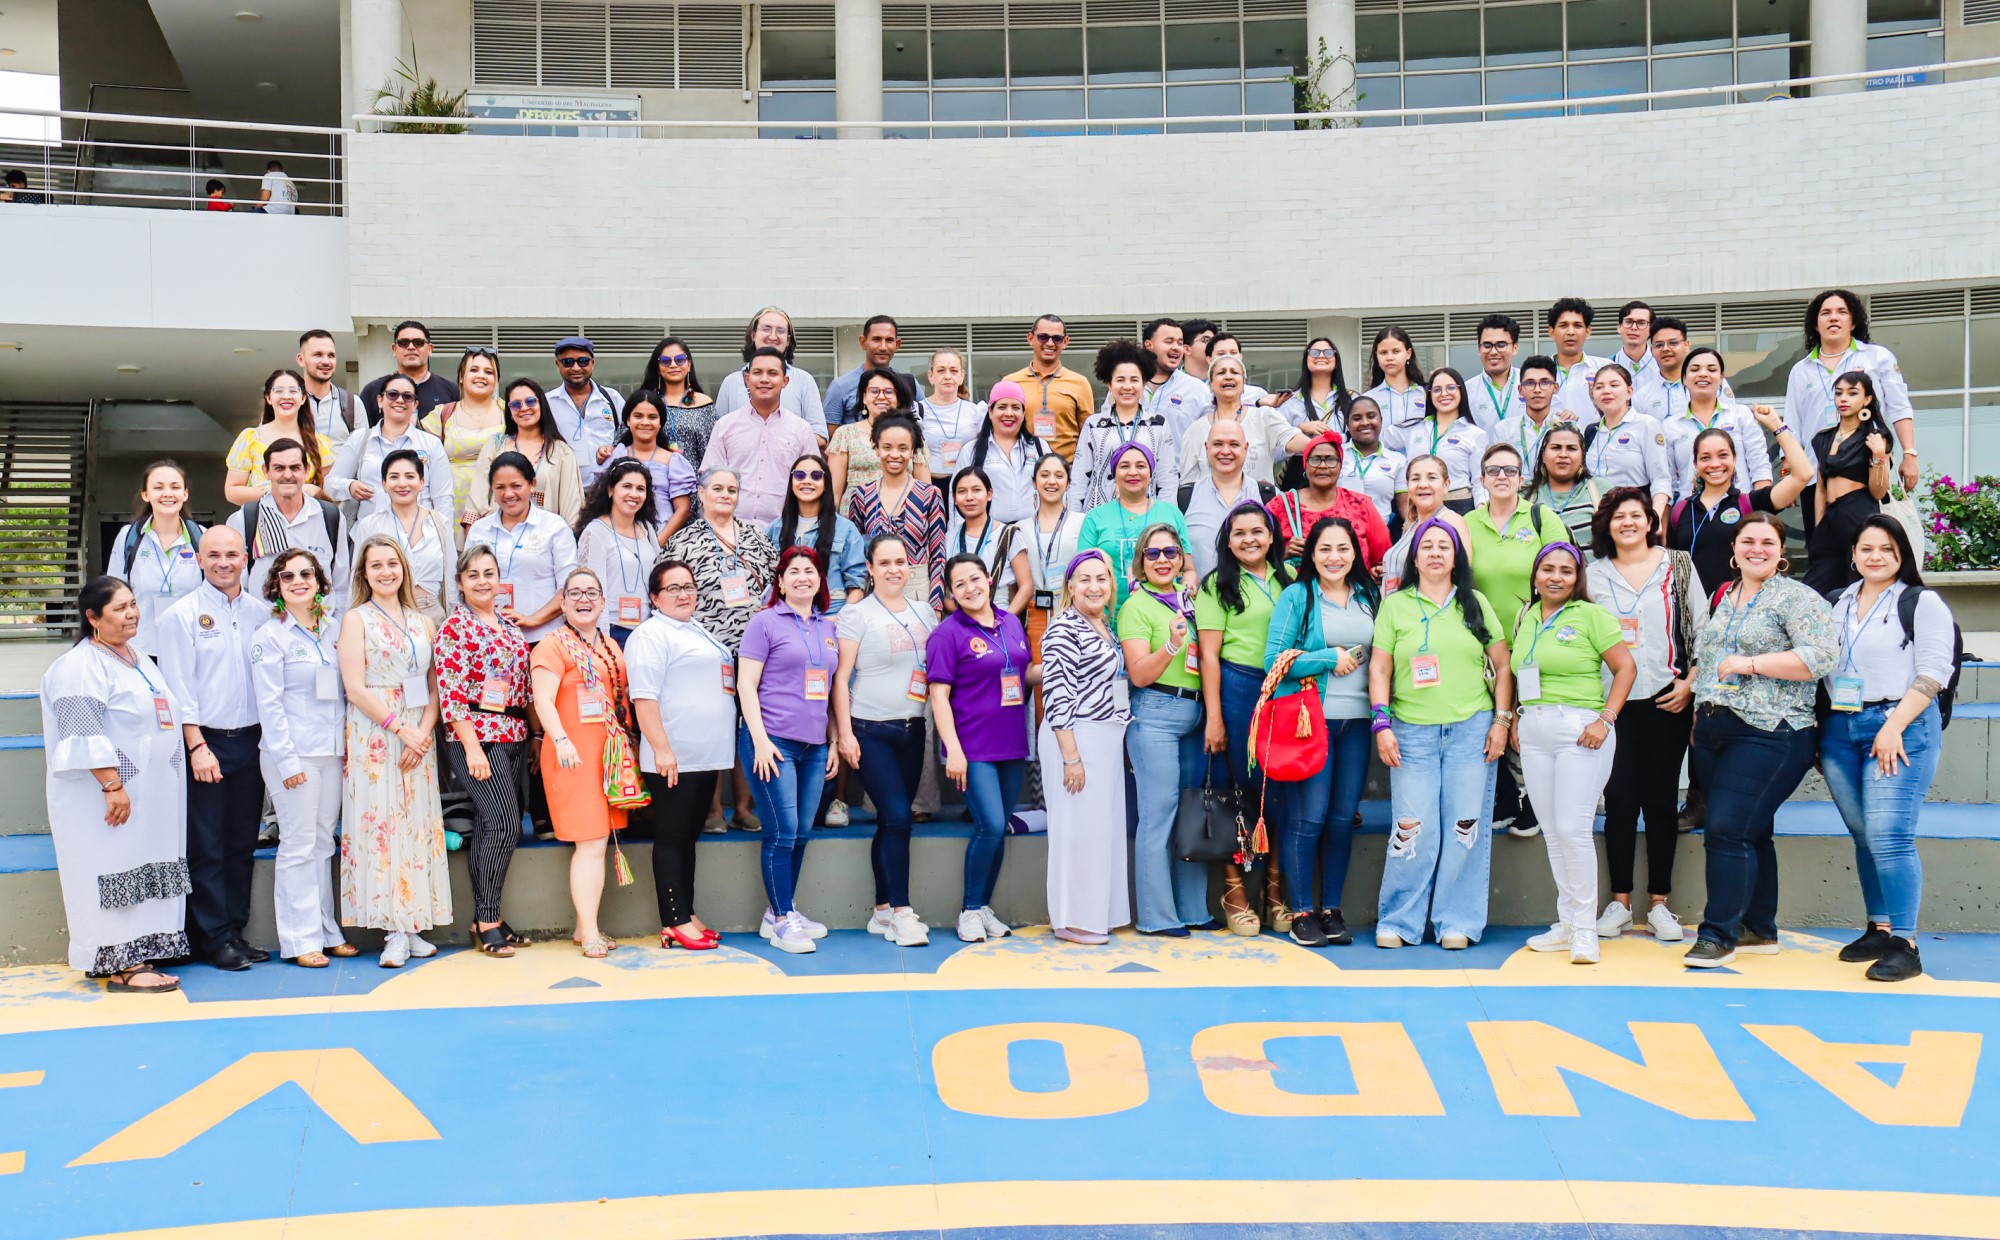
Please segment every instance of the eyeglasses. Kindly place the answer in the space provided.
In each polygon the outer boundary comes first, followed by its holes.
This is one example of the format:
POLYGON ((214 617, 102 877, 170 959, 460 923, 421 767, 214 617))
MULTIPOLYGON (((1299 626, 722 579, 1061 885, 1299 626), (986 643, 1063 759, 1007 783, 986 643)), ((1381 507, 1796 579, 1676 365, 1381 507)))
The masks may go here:
POLYGON ((1313 348, 1307 350, 1307 357, 1317 359, 1332 359, 1338 357, 1337 350, 1329 348, 1313 348))
POLYGON ((568 589, 563 592, 564 598, 574 602, 585 602, 601 600, 604 596, 601 590, 592 588, 568 589))
POLYGON ((1307 458, 1306 464, 1308 468, 1336 468, 1340 463, 1340 458, 1326 455, 1315 455, 1307 458))
POLYGON ((380 398, 383 403, 396 404, 403 404, 414 403, 417 399, 415 392, 383 391, 380 398))
POLYGON ((1503 351, 1514 342, 1508 341, 1495 341, 1493 342, 1480 342, 1477 347, 1481 351, 1503 351))
POLYGON ((594 363, 594 358, 590 356, 579 357, 557 358, 556 363, 559 367, 564 369, 581 368, 589 366, 594 363))
POLYGON ((1520 466, 1506 466, 1485 466, 1482 471, 1483 475, 1490 478, 1518 478, 1522 472, 1520 466))
POLYGON ((317 574, 310 570, 298 569, 299 570, 287 569, 278 571, 277 578, 281 583, 302 582, 317 582, 317 574))
POLYGON ((686 354, 668 355, 663 354, 659 359, 660 364, 671 366, 681 366, 689 364, 691 360, 690 356, 686 354))
POLYGON ((1036 342, 1047 345, 1063 343, 1066 339, 1066 334, 1033 333, 1033 338, 1036 342))
POLYGON ((517 412, 540 411, 540 402, 534 399, 524 399, 515 401, 509 401, 506 407, 510 412, 517 412))
POLYGON ((1523 389, 1533 389, 1552 388, 1557 386, 1555 380, 1546 378, 1532 379, 1524 377, 1518 381, 1518 386, 1523 389))
POLYGON ((667 584, 660 586, 660 593, 671 596, 688 595, 696 594, 696 587, 692 582, 686 583, 667 584))
POLYGON ((793 471, 791 476, 794 481, 824 481, 826 475, 824 471, 799 469, 793 471))
POLYGON ((397 338, 394 342, 394 347, 402 349, 414 349, 423 347, 430 343, 426 338, 418 337, 411 338, 397 338))
POLYGON ((1144 548, 1143 557, 1148 562, 1180 558, 1183 553, 1180 547, 1161 547, 1156 546, 1144 548))
POLYGON ((1431 389, 1431 394, 1435 396, 1445 394, 1459 394, 1462 389, 1456 384, 1436 384, 1431 389))
POLYGON ((1642 316, 1636 314, 1624 317, 1620 321, 1621 325, 1632 325, 1645 326, 1650 324, 1650 317, 1642 316))

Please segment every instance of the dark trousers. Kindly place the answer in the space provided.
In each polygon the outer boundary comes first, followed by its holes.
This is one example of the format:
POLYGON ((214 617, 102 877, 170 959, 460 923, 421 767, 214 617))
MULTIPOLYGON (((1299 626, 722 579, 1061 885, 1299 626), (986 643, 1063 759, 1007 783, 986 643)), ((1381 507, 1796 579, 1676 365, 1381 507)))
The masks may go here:
POLYGON ((1629 698, 1618 718, 1616 746, 1610 777, 1605 789, 1605 839, 1611 892, 1632 893, 1639 818, 1644 815, 1648 871, 1647 893, 1664 897, 1672 891, 1672 872, 1678 841, 1677 806, 1679 771, 1689 745, 1693 707, 1675 714, 1661 709, 1652 698, 1629 698))
POLYGON ((468 869, 474 896, 474 921, 484 924, 499 921, 503 887, 522 829, 519 769, 526 742, 491 743, 481 746, 492 772, 487 780, 474 779, 467 767, 463 744, 454 735, 443 747, 448 767, 473 804, 474 820, 469 842, 468 869))
POLYGON ((908 907, 911 854, 912 802, 917 790, 925 754, 926 726, 922 717, 910 720, 879 721, 855 718, 852 727, 860 749, 859 775, 876 812, 877 825, 870 849, 877 906, 908 907))
POLYGON ((721 772, 712 771, 682 772, 672 788, 657 772, 646 772, 644 779, 652 799, 653 821, 653 873, 662 928, 683 926, 693 918, 697 844, 721 772))
POLYGON ((1708 795, 1704 832, 1708 896, 1699 936, 1734 948, 1742 928, 1775 940, 1779 882, 1773 837, 1775 811, 1797 787, 1815 757, 1817 727, 1797 730, 1783 723, 1773 732, 1753 727, 1728 709, 1710 708, 1698 713, 1693 732, 1693 759, 1708 795))
POLYGON ((243 938, 249 914, 254 858, 264 799, 264 785, 258 757, 259 725, 231 730, 202 728, 202 735, 221 768, 221 782, 205 783, 188 776, 187 785, 187 851, 191 891, 186 904, 188 935, 192 950, 206 954, 243 938))

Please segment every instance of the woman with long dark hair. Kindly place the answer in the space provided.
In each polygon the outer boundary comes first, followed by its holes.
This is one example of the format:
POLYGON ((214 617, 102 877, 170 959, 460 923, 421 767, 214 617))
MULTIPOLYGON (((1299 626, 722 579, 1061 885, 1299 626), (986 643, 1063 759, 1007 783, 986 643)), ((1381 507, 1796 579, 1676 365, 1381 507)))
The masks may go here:
POLYGON ((1893 477, 1889 446, 1894 442, 1881 413, 1874 382, 1865 371, 1853 370, 1842 374, 1833 384, 1837 421, 1812 437, 1811 448, 1819 477, 1814 500, 1814 521, 1804 582, 1828 598, 1860 577, 1849 556, 1864 520, 1879 513, 1893 477))
POLYGON ((494 508, 489 482, 494 460, 506 453, 517 453, 530 464, 535 505, 554 514, 566 524, 574 524, 582 505, 583 488, 579 466, 572 447, 564 438, 541 386, 531 379, 516 378, 505 386, 503 403, 504 419, 500 439, 481 451, 469 488, 467 502, 459 517, 467 527, 494 508))
POLYGON ((1384 415, 1385 428, 1384 443, 1402 452, 1400 434, 1393 428, 1421 423, 1427 412, 1426 376, 1416 357, 1415 347, 1409 334, 1401 327, 1387 326, 1377 332, 1369 347, 1369 385, 1364 394, 1376 400, 1384 415))
POLYGON ((624 425, 607 461, 634 460, 645 466, 650 476, 658 519, 658 540, 661 546, 688 521, 699 482, 696 469, 689 456, 664 445, 669 410, 658 393, 643 388, 627 398, 622 414, 624 425))
POLYGON ((980 466, 968 465, 959 469, 948 484, 954 512, 947 530, 946 545, 949 553, 978 555, 986 565, 993 582, 994 604, 1023 617, 1032 599, 1032 580, 1028 540, 1018 524, 999 521, 992 514, 993 491, 990 476, 980 466))
POLYGON ((831 473, 827 458, 813 452, 794 459, 781 514, 765 531, 767 538, 780 551, 796 545, 813 548, 818 563, 824 566, 829 597, 827 612, 831 616, 864 596, 867 586, 867 568, 864 557, 864 539, 851 521, 842 516, 829 500, 831 473))
MULTIPOLYGON (((874 445, 874 427, 883 416, 893 412, 911 414, 906 377, 886 368, 873 368, 863 372, 857 383, 857 403, 862 415, 836 429, 826 443, 824 455, 830 467, 831 494, 842 507, 848 504, 858 490, 881 477, 882 465, 874 445)), ((929 482, 933 475, 932 455, 919 455, 909 464, 912 475, 929 482)))
POLYGON ((679 337, 668 336, 656 345, 642 374, 640 390, 654 392, 659 398, 666 416, 660 438, 670 451, 684 455, 699 474, 716 417, 714 400, 706 393, 697 376, 690 349, 679 337))
POLYGON ((1319 422, 1344 433, 1346 413, 1354 397, 1347 388, 1342 358, 1332 338, 1319 336, 1309 340, 1302 351, 1299 380, 1295 389, 1279 407, 1279 411, 1294 427, 1309 422, 1319 422))
POLYGON ((1582 432, 1573 424, 1565 422, 1551 427, 1542 434, 1536 447, 1529 494, 1532 502, 1546 507, 1558 516, 1569 533, 1571 541, 1588 540, 1593 520, 1604 489, 1589 475, 1582 432))
POLYGON ((1776 412, 1759 405, 1754 412, 1757 423, 1776 434, 1785 462, 1785 475, 1773 484, 1745 490, 1741 486, 1740 446, 1731 431, 1716 425, 1695 434, 1690 451, 1694 480, 1692 496, 1673 502, 1662 530, 1668 547, 1689 553, 1703 581, 1718 584, 1733 577, 1730 561, 1737 524, 1753 512, 1777 513, 1798 502, 1815 477, 1811 452, 1776 412))
POLYGON ((279 439, 292 439, 305 448, 309 495, 323 497, 322 487, 334 455, 330 441, 315 429, 313 409, 306 397, 304 377, 294 370, 281 368, 272 372, 264 382, 259 423, 240 432, 226 456, 225 501, 237 506, 256 503, 269 493, 270 485, 263 472, 264 450, 279 439))
POLYGON ((1026 396, 1019 384, 1003 380, 992 388, 979 432, 962 456, 964 463, 984 469, 993 485, 993 516, 1003 522, 1026 522, 1037 513, 1036 467, 1048 452, 1046 445, 1027 430, 1026 396))
POLYGON ((1393 423, 1384 430, 1384 443, 1413 460, 1422 455, 1433 455, 1444 462, 1455 485, 1445 495, 1446 506, 1462 516, 1487 499, 1479 469, 1489 437, 1469 416, 1464 380, 1454 368, 1442 367, 1430 373, 1425 389, 1427 412, 1420 418, 1393 423))
POLYGON ((641 461, 623 459, 612 464, 591 485, 573 529, 576 540, 578 566, 590 569, 603 585, 605 596, 598 615, 599 627, 623 647, 634 629, 650 614, 646 576, 659 551, 657 508, 649 471, 641 461))

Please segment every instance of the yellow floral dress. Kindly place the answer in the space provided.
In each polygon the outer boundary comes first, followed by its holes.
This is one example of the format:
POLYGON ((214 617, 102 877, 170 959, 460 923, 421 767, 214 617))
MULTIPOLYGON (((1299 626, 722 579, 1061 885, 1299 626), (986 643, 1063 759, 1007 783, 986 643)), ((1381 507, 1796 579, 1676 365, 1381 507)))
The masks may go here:
POLYGON ((499 424, 482 428, 470 426, 463 417, 444 418, 440 416, 444 406, 425 416, 420 425, 441 439, 452 465, 453 483, 453 511, 461 517, 467 510, 473 474, 482 453, 491 445, 498 445, 504 433, 504 426, 499 424))
MULTIPOLYGON (((227 470, 244 470, 248 476, 248 486, 259 487, 264 486, 263 457, 269 443, 287 436, 279 434, 271 423, 245 429, 240 433, 227 454, 225 465, 227 470)), ((308 480, 319 486, 331 469, 335 454, 331 443, 324 434, 315 432, 320 460, 320 477, 308 480)))
MULTIPOLYGON (((435 748, 411 771, 400 770, 402 740, 349 703, 347 715, 341 853, 341 924, 408 933, 448 924, 454 919, 435 748)), ((366 604, 357 610, 364 635, 364 684, 396 712, 399 726, 419 725, 428 698, 405 700, 404 678, 431 671, 432 635, 428 622, 415 612, 406 614, 410 627, 401 631, 383 610, 366 604)))

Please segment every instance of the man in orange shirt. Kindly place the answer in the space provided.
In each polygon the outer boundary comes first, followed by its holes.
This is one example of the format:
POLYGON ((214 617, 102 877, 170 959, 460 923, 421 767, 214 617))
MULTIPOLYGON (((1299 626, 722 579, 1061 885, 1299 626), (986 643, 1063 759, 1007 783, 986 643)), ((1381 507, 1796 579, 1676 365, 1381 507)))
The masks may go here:
POLYGON ((1028 366, 1006 376, 1006 380, 1019 384, 1025 393, 1030 431, 1053 451, 1067 460, 1073 458, 1078 432, 1084 420, 1095 410, 1096 398, 1086 377, 1061 365, 1061 356, 1068 342, 1064 320, 1055 314, 1039 316, 1027 338, 1034 356, 1028 366))

